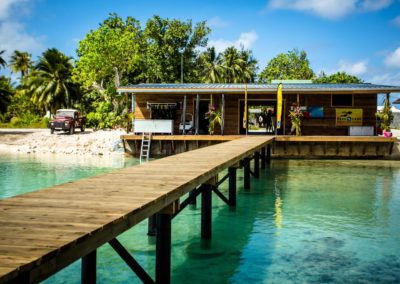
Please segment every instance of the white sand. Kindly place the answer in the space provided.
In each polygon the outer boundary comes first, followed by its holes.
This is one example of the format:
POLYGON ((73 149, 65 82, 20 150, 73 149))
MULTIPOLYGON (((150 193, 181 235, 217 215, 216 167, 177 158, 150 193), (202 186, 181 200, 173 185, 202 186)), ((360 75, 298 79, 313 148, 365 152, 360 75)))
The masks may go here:
POLYGON ((35 130, 27 129, 0 129, 0 152, 13 153, 31 153, 44 154, 48 153, 63 154, 76 154, 80 155, 87 154, 97 155, 122 154, 124 153, 120 136, 126 132, 121 130, 99 131, 94 132, 89 129, 82 133, 78 131, 72 135, 61 132, 50 134, 50 130, 44 129, 35 130))

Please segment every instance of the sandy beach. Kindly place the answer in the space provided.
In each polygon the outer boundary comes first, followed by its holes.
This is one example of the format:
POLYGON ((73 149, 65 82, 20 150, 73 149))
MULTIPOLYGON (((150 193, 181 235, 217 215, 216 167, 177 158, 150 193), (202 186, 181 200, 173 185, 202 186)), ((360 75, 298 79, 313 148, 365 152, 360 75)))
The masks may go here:
POLYGON ((123 154, 123 147, 120 135, 127 133, 122 130, 105 130, 93 131, 89 129, 82 133, 79 131, 72 135, 61 132, 53 134, 47 129, 0 129, 0 153, 5 153, 46 154, 50 153, 59 154, 73 154, 82 155, 86 154, 97 155, 123 154))

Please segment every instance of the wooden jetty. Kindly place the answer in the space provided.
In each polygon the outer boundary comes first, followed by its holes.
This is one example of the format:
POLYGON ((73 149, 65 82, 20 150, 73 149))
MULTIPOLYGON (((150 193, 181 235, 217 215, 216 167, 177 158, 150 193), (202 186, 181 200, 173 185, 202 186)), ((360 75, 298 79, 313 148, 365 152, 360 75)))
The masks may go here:
MULTIPOLYGON (((393 145, 398 142, 397 137, 369 136, 299 136, 279 135, 274 137, 274 139, 271 156, 279 158, 372 158, 389 158, 392 154, 393 145)), ((152 135, 152 139, 151 156, 164 156, 179 153, 245 137, 244 135, 152 135)), ((139 155, 142 135, 136 135, 128 134, 121 136, 124 146, 126 152, 135 155, 139 155)))
MULTIPOLYGON (((160 135, 156 134, 151 136, 152 144, 151 151, 153 155, 159 156, 163 156, 180 153, 216 144, 220 143, 235 140, 246 136, 240 135, 160 135)), ((142 137, 142 135, 126 134, 128 135, 121 135, 125 152, 136 155, 140 152, 140 148, 142 137)))
POLYGON ((274 141, 273 150, 273 156, 280 158, 364 158, 389 158, 391 157, 394 144, 398 141, 396 137, 370 136, 277 136, 274 141))
POLYGON ((6 199, 0 201, 0 283, 36 283, 45 279, 78 259, 82 258, 82 283, 96 283, 96 249, 108 242, 144 283, 170 283, 170 273, 171 219, 198 196, 201 195, 201 238, 211 238, 211 193, 215 193, 230 206, 236 206, 236 169, 241 166, 244 170, 244 188, 250 188, 250 174, 258 178, 260 167, 264 168, 270 157, 270 145, 274 138, 266 136, 251 136, 164 158, 140 165, 26 194, 6 199), (157 232, 156 249, 156 271, 155 280, 149 276, 117 239, 117 236, 145 219, 155 216, 157 232), (229 179, 229 197, 224 196, 218 189, 218 185, 229 179), (229 173, 218 182, 216 175, 227 168, 229 173), (250 167, 250 160, 254 160, 253 171, 250 167), (180 203, 180 199, 187 196, 185 200, 180 203))

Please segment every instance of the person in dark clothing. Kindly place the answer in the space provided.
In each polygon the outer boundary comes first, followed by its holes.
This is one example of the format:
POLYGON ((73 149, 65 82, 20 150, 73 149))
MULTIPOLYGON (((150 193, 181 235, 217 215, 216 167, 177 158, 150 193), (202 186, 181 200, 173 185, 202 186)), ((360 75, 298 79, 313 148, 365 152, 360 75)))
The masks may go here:
POLYGON ((272 130, 272 111, 269 109, 266 116, 265 117, 265 122, 264 122, 265 124, 267 133, 272 132, 273 128, 272 130))

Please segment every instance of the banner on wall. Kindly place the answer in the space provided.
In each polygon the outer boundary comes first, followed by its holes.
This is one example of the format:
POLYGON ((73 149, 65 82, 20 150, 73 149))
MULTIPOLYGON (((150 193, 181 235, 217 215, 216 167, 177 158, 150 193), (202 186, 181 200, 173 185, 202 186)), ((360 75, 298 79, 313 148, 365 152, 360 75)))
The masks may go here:
POLYGON ((336 125, 339 126, 362 126, 363 114, 363 110, 361 109, 350 109, 336 108, 336 125))
POLYGON ((281 128, 281 124, 282 106, 282 84, 281 82, 278 86, 277 93, 277 114, 276 116, 277 124, 276 128, 279 129, 281 128))

